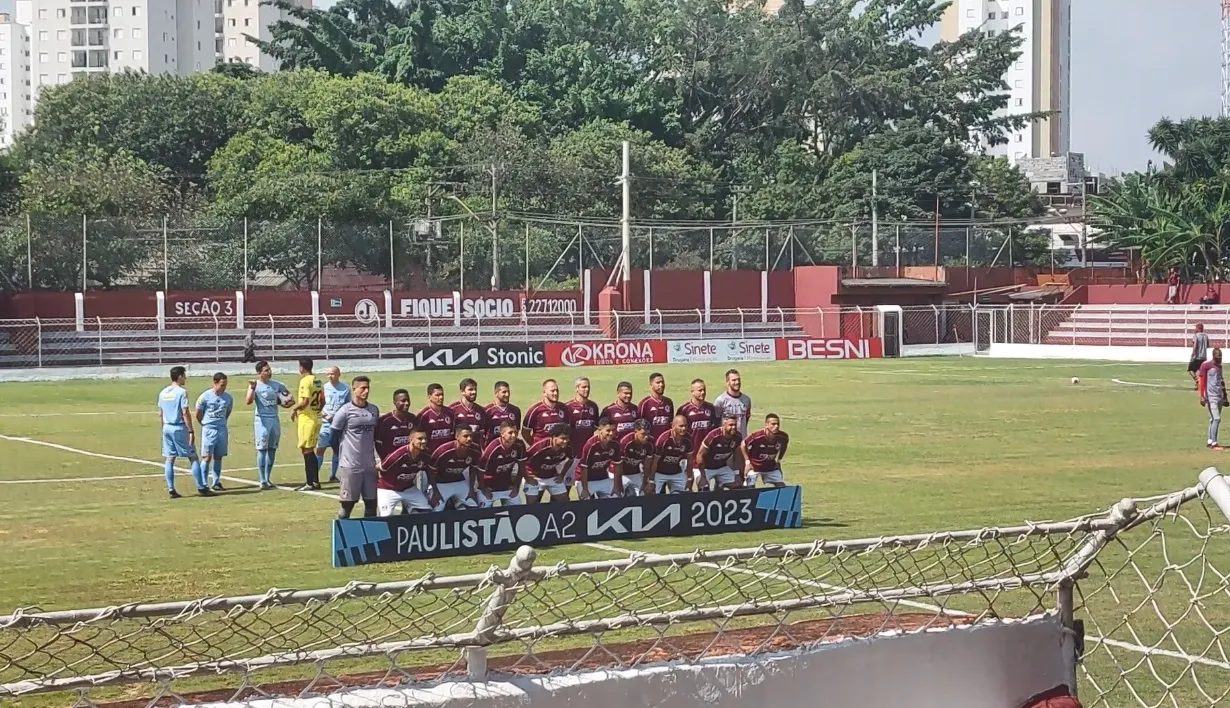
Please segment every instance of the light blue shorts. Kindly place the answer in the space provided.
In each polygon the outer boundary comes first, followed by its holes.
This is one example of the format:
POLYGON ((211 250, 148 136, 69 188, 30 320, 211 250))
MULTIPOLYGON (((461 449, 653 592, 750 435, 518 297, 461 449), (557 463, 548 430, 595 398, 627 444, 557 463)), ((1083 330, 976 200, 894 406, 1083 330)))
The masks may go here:
POLYGON ((329 449, 333 447, 333 430, 329 422, 324 422, 316 444, 316 449, 320 450, 325 449, 329 449))
POLYGON ((198 455, 189 440, 188 432, 186 427, 164 425, 162 429, 162 454, 164 458, 182 458, 195 459, 198 455))
POLYGON ((219 458, 227 456, 229 451, 229 433, 226 427, 205 426, 203 429, 201 455, 213 458, 219 458))
POLYGON ((280 422, 276 420, 265 421, 257 417, 255 424, 255 446, 257 450, 277 450, 279 446, 281 434, 280 422))

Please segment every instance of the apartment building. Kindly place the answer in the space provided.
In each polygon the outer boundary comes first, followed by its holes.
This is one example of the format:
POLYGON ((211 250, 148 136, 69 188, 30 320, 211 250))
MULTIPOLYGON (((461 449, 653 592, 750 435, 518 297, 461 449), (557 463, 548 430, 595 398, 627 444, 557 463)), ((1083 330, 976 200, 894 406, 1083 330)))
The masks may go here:
MULTIPOLYGON (((238 60, 267 71, 277 70, 277 64, 245 39, 244 34, 269 40, 269 25, 283 18, 283 12, 254 0, 17 0, 15 15, 0 23, 0 50, 7 51, 13 60, 0 62, 0 116, 18 116, 6 121, 0 136, 0 148, 11 144, 14 136, 30 123, 40 90, 91 74, 127 70, 185 75, 211 69, 220 61, 238 60), (5 90, 15 83, 26 91, 5 90)), ((311 0, 299 0, 302 6, 311 7, 311 0)))
POLYGON ((1006 113, 1051 112, 1051 117, 1037 121, 1008 135, 1009 144, 987 147, 987 153, 1008 157, 1012 162, 1030 158, 1045 158, 1064 155, 1070 152, 1071 114, 1071 0, 953 0, 942 21, 942 37, 950 42, 966 32, 979 31, 993 34, 1017 30, 1023 38, 1022 55, 1004 76, 1010 95, 1006 113))

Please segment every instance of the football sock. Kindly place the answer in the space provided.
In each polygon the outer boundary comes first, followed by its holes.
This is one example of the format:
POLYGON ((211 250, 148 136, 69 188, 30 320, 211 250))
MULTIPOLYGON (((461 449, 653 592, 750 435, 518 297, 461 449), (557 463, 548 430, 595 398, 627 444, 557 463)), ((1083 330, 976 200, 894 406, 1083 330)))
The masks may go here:
POLYGON ((175 491, 175 482, 174 478, 175 474, 174 459, 169 459, 165 461, 164 470, 168 491, 175 491))
POLYGON ((193 459, 191 462, 191 472, 196 484, 198 490, 207 488, 206 472, 199 459, 193 459))
POLYGON ((212 460, 213 466, 213 476, 214 484, 221 484, 223 461, 221 457, 217 457, 212 460))

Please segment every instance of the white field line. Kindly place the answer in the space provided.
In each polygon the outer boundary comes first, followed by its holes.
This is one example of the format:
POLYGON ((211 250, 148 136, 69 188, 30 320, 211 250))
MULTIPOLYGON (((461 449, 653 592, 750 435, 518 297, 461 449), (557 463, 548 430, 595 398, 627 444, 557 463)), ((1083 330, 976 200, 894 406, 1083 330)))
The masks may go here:
MULTIPOLYGON (((95 482, 155 478, 162 479, 164 474, 145 474, 119 475, 94 477, 60 477, 40 479, 26 479, 0 480, 0 484, 49 484, 72 483, 86 483, 95 482)), ((257 467, 245 467, 241 468, 231 468, 225 471, 233 472, 256 471, 257 467)), ((274 468, 299 467, 295 463, 275 464, 274 468)), ((177 468, 177 474, 185 477, 190 476, 190 471, 182 468, 177 468)), ((223 479, 228 478, 224 474, 223 479)))
MULTIPOLYGON (((1158 655, 1221 668, 1230 668, 1230 665, 1205 658, 1108 639, 1094 635, 1086 635, 1087 640, 1149 655, 1158 655)), ((851 588, 816 581, 804 580, 781 575, 744 569, 724 568, 716 564, 703 562, 696 565, 703 568, 750 575, 755 577, 808 586, 830 591, 851 592, 851 588)), ((92 452, 58 444, 26 438, 0 435, 0 439, 37 445, 87 456, 161 467, 162 463, 92 452)), ((963 611, 946 609, 936 605, 900 599, 896 604, 953 616, 969 617, 973 615, 963 611)), ((584 543, 587 547, 622 555, 630 555, 642 552, 601 543, 584 543)), ((335 495, 319 491, 309 490, 300 493, 326 498, 332 500, 336 499, 335 495)), ((226 480, 257 487, 258 482, 223 476, 226 480)), ((287 488, 278 487, 281 491, 298 491, 287 488)), ((657 554, 646 553, 647 557, 657 554)))
POLYGON ((125 415, 129 416, 149 414, 151 417, 157 414, 157 409, 147 409, 142 411, 92 411, 84 412, 80 411, 62 412, 36 413, 8 413, 0 414, 0 418, 32 418, 55 417, 100 416, 108 416, 125 415))
POLYGON ((1188 390, 1195 391, 1194 387, 1169 384, 1158 384, 1152 383, 1127 381, 1117 378, 1113 378, 1111 383, 1127 386, 1165 389, 1184 390, 1188 390))

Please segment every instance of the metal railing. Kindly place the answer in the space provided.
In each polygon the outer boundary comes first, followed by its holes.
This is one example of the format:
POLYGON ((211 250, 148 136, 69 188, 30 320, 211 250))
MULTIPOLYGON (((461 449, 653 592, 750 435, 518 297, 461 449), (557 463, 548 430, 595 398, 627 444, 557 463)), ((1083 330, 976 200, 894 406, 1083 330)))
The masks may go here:
POLYGON ((977 310, 981 313, 980 326, 991 331, 989 342, 999 344, 1040 344, 1063 345, 1164 347, 1191 347, 1196 324, 1202 324, 1212 346, 1230 347, 1230 306, 1213 305, 1063 305, 1014 304, 1006 306, 983 306, 977 310))

